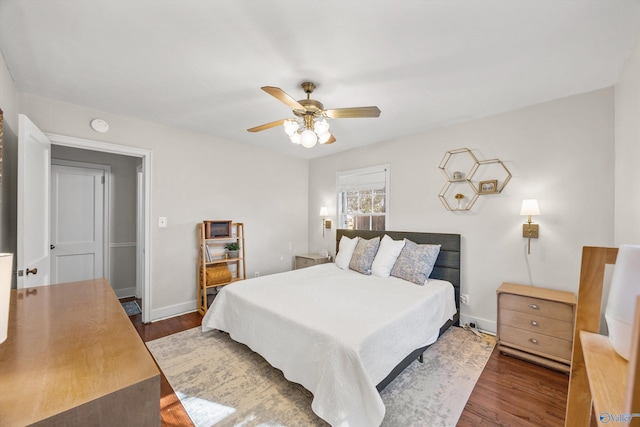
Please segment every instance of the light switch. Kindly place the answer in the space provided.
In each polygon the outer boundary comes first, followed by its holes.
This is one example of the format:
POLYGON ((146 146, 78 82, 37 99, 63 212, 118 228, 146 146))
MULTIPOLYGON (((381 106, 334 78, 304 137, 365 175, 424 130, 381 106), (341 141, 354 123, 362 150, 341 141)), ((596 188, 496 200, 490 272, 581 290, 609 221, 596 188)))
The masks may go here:
POLYGON ((164 228, 167 227, 167 217, 159 217, 158 225, 160 228, 164 228))

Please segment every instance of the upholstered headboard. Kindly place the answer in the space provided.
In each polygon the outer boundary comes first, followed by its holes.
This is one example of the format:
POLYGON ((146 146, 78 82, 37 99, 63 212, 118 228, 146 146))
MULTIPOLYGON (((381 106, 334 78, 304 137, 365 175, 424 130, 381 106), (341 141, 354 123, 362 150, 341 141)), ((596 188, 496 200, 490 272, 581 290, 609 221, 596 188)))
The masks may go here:
POLYGON ((336 233, 336 253, 337 253, 340 240, 343 235, 349 238, 360 237, 367 239, 373 238, 377 236, 381 238, 386 234, 394 240, 401 240, 406 238, 418 244, 441 244, 441 249, 430 277, 436 279, 446 280, 453 284, 455 289, 456 305, 459 316, 460 306, 460 266, 461 236, 458 234, 413 232, 385 231, 353 230, 338 229, 336 233))

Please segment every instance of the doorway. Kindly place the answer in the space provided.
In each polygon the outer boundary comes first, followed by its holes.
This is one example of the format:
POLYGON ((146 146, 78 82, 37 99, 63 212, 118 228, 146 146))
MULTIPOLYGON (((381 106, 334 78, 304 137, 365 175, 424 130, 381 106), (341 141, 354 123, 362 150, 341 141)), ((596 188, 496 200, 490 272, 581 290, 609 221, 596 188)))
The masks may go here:
MULTIPOLYGON (((140 295, 142 302, 142 323, 149 323, 151 319, 151 306, 152 302, 150 266, 151 255, 150 246, 150 205, 151 183, 151 151, 149 150, 71 137, 53 134, 45 134, 50 140, 53 145, 127 156, 140 159, 139 175, 138 176, 139 184, 134 184, 137 200, 136 204, 140 212, 140 217, 136 220, 138 227, 134 251, 138 253, 136 260, 136 282, 140 282, 136 286, 136 294, 140 295)), ((124 250, 126 245, 115 245, 124 250)))

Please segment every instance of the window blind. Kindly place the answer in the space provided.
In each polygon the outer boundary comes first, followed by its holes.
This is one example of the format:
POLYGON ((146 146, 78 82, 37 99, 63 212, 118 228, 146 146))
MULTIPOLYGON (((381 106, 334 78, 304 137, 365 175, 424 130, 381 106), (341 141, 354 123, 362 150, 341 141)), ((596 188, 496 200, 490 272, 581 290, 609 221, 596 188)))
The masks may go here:
POLYGON ((337 172, 337 189, 338 193, 350 191, 375 190, 383 190, 386 186, 386 173, 389 165, 381 165, 372 167, 342 172, 337 172))

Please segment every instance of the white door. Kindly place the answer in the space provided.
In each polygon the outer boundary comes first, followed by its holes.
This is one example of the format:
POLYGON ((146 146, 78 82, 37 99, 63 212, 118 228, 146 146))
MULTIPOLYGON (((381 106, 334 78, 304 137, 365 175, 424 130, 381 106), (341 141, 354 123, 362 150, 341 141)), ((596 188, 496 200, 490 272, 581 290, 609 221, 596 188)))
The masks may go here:
POLYGON ((104 192, 105 170, 52 164, 51 172, 51 284, 93 279, 105 277, 104 270, 104 192))
POLYGON ((50 285, 49 266, 49 210, 50 150, 51 144, 49 140, 31 121, 26 115, 19 115, 18 161, 17 220, 17 249, 16 258, 18 274, 16 287, 21 288, 50 285))

